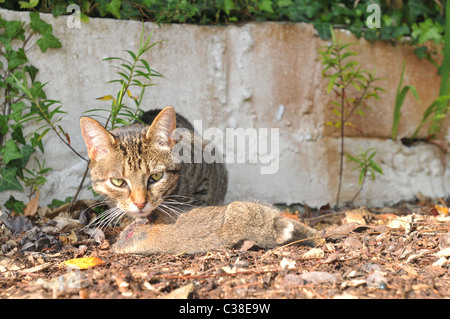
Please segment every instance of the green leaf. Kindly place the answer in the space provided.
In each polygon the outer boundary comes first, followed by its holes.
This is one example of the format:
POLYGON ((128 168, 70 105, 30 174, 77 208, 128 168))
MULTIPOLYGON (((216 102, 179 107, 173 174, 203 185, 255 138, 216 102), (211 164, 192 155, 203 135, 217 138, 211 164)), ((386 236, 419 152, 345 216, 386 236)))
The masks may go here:
POLYGON ((15 159, 19 159, 23 157, 23 155, 21 154, 19 149, 14 140, 8 140, 5 144, 1 151, 3 155, 3 160, 5 164, 7 164, 11 161, 15 159))
MULTIPOLYGON (((444 44, 444 48, 443 52, 444 58, 442 62, 441 76, 441 80, 439 94, 439 98, 446 96, 450 94, 450 4, 448 0, 445 10, 445 14, 446 18, 445 23, 444 44)), ((436 117, 429 129, 429 135, 437 133, 441 131, 442 122, 448 110, 448 101, 442 100, 437 104, 435 113, 436 117)))
POLYGON ((360 170, 359 179, 359 185, 363 185, 362 184, 367 173, 367 169, 364 168, 360 170))
POLYGON ((331 39, 332 35, 332 34, 331 30, 332 26, 331 24, 327 22, 323 22, 319 20, 317 20, 313 22, 313 25, 314 27, 318 33, 319 37, 324 40, 328 40, 331 39))
POLYGON ((16 199, 11 195, 7 202, 5 202, 5 207, 11 211, 18 213, 23 214, 24 210, 26 206, 23 202, 16 199))
POLYGON ((122 2, 121 0, 111 0, 111 2, 110 3, 106 5, 106 10, 119 20, 121 17, 120 13, 120 9, 122 2))
POLYGON ((397 90, 395 103, 394 114, 393 124, 391 132, 391 137, 394 141, 395 140, 398 127, 401 115, 401 109, 403 105, 404 100, 408 91, 411 91, 414 96, 419 102, 419 98, 416 90, 414 86, 412 86, 408 85, 402 88, 403 81, 404 75, 404 71, 406 66, 406 62, 404 62, 401 73, 400 78, 399 84, 397 90))
POLYGON ((26 71, 29 75, 32 83, 34 82, 37 74, 39 70, 37 68, 33 66, 28 65, 26 66, 25 67, 25 73, 26 71))
POLYGON ((8 61, 8 69, 11 70, 15 69, 19 66, 28 62, 25 52, 23 48, 20 48, 16 51, 13 50, 5 52, 5 56, 8 61))
POLYGON ((281 7, 286 7, 291 5, 294 3, 290 0, 279 0, 278 2, 278 6, 281 7))
POLYGON ((82 12, 81 12, 80 16, 80 20, 84 23, 89 23, 89 16, 88 16, 82 12))
POLYGON ((40 18, 39 12, 30 12, 30 25, 31 29, 38 32, 42 34, 47 32, 51 31, 52 26, 50 25, 40 18))
POLYGON ((46 34, 41 37, 43 38, 38 39, 36 43, 38 44, 41 50, 41 51, 45 53, 48 48, 58 48, 62 47, 62 45, 60 41, 55 37, 51 34, 46 34))
POLYGON ((8 133, 9 129, 7 122, 8 122, 8 116, 0 114, 0 135, 6 135, 8 133))
POLYGON ((367 41, 374 41, 378 39, 378 35, 376 29, 369 29, 365 32, 364 37, 367 41))
POLYGON ((57 38, 53 36, 52 31, 52 26, 41 19, 38 12, 31 12, 30 15, 31 23, 30 21, 30 26, 33 30, 38 32, 41 34, 41 38, 36 41, 39 46, 42 52, 46 52, 47 48, 58 48, 63 47, 61 43, 57 38))
POLYGON ((36 7, 39 2, 39 0, 29 0, 29 2, 21 1, 19 1, 20 7, 20 9, 28 9, 36 7))
POLYGON ((19 168, 13 167, 3 167, 1 172, 0 183, 0 193, 1 191, 10 190, 16 190, 23 191, 23 188, 21 184, 17 179, 16 176, 18 169, 19 168))
POLYGON ((406 4, 406 18, 409 24, 410 24, 414 23, 417 19, 417 17, 422 15, 431 13, 432 11, 429 6, 429 5, 424 3, 424 1, 420 0, 408 0, 406 4))
POLYGON ((36 132, 34 132, 34 136, 30 138, 31 144, 34 149, 36 146, 39 147, 40 151, 43 153, 44 153, 44 149, 43 145, 42 140, 39 139, 40 135, 36 132))
POLYGON ((225 11, 226 15, 230 15, 230 11, 234 9, 235 9, 235 7, 234 0, 225 0, 223 6, 223 10, 225 11))
POLYGON ((31 155, 32 154, 37 150, 33 147, 27 144, 25 144, 20 151, 22 155, 21 162, 22 167, 25 167, 27 164, 31 155))
POLYGON ((133 52, 129 50, 125 50, 129 55, 130 53, 130 57, 131 56, 133 60, 136 60, 137 58, 136 54, 133 52))
POLYGON ((22 126, 21 124, 17 124, 12 127, 12 131, 11 135, 12 139, 18 142, 18 143, 25 144, 26 142, 26 141, 23 135, 22 126))
POLYGON ((421 59, 428 57, 427 56, 428 48, 426 46, 422 46, 420 47, 419 47, 415 49, 414 48, 414 52, 420 60, 421 59))
POLYGON ((53 208, 59 207, 65 204, 70 202, 71 201, 73 197, 71 196, 67 197, 66 198, 64 201, 62 201, 58 199, 53 199, 49 205, 48 203, 48 207, 53 208))
POLYGON ((272 0, 263 0, 259 1, 259 7, 260 11, 264 11, 269 13, 273 13, 274 12, 272 8, 272 0))
POLYGON ((375 171, 382 175, 384 174, 382 169, 379 165, 372 161, 370 161, 370 167, 375 171))
POLYGON ((13 20, 11 21, 5 21, 5 25, 6 37, 8 40, 8 44, 11 39, 20 39, 24 40, 24 33, 25 31, 22 26, 22 22, 13 20))
POLYGON ((327 94, 330 93, 334 86, 335 86, 337 78, 338 78, 339 74, 340 73, 336 73, 332 75, 331 74, 330 79, 328 83, 327 90, 327 94))

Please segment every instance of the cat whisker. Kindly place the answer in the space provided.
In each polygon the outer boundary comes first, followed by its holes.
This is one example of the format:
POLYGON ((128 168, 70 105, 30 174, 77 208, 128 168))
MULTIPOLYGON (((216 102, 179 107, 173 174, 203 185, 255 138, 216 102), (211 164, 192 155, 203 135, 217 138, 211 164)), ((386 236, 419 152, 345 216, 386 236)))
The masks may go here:
POLYGON ((119 208, 114 208, 107 211, 106 211, 99 216, 99 218, 101 218, 106 217, 98 224, 102 226, 101 227, 105 228, 116 220, 116 225, 122 216, 123 217, 126 213, 127 212, 125 212, 119 208), (108 214, 104 214, 107 212, 108 212, 108 214))
POLYGON ((189 211, 190 210, 199 206, 187 203, 183 203, 172 201, 167 201, 167 200, 162 203, 165 204, 169 206, 173 205, 172 207, 177 209, 181 212, 180 213, 189 211))
POLYGON ((167 205, 163 203, 158 206, 158 210, 162 212, 171 218, 175 222, 177 218, 172 215, 176 215, 177 217, 183 212, 176 209, 167 205))
POLYGON ((189 206, 196 207, 196 205, 194 205, 188 202, 182 202, 170 199, 165 199, 165 201, 163 202, 177 205, 184 205, 189 206))
MULTIPOLYGON (((163 203, 174 205, 186 206, 186 207, 190 209, 200 206, 196 203, 200 203, 197 200, 188 196, 180 195, 168 195, 163 197, 163 203), (186 199, 188 200, 186 202, 185 198, 186 199)), ((187 210, 182 210, 185 211, 187 210)))
MULTIPOLYGON (((187 212, 177 207, 169 206, 173 204, 176 202, 168 201, 170 202, 165 201, 157 208, 162 208, 167 209, 178 217, 180 215, 184 213, 186 213, 187 212)), ((173 217, 173 216, 162 209, 159 210, 161 211, 168 215, 175 221, 177 220, 173 217)), ((191 225, 193 229, 197 229, 197 227, 194 223, 194 225, 191 225)), ((186 203, 177 203, 175 204, 179 204, 183 205, 186 203)), ((189 206, 192 206, 194 208, 199 206, 191 205, 189 206)))
POLYGON ((173 195, 166 195, 162 198, 166 199, 170 199, 179 200, 181 203, 181 200, 184 200, 186 202, 194 202, 198 201, 198 199, 188 196, 176 194, 171 194, 173 195))
POLYGON ((113 224, 115 222, 117 226, 117 224, 122 217, 126 214, 126 212, 119 208, 115 207, 107 210, 99 215, 93 222, 86 226, 86 228, 94 228, 93 232, 91 234, 90 238, 95 237, 99 234, 100 231, 104 231, 108 226, 113 224))
POLYGON ((80 221, 82 218, 81 216, 84 216, 86 213, 87 212, 94 209, 94 208, 104 206, 111 206, 107 204, 112 202, 111 201, 110 199, 105 198, 101 200, 96 202, 93 204, 88 206, 86 209, 82 210, 80 217, 80 221))

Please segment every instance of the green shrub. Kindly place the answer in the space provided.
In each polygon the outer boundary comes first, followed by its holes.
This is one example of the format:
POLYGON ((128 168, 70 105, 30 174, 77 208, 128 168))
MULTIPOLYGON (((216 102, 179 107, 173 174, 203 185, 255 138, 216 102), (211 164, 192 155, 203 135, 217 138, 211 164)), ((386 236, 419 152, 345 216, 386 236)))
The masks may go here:
MULTIPOLYGON (((0 192, 14 190, 25 191, 24 187, 29 189, 28 195, 29 199, 46 181, 44 175, 51 169, 45 167, 45 161, 40 162, 37 158, 33 158, 37 163, 37 169, 29 169, 29 162, 32 154, 39 150, 44 153, 42 139, 52 127, 55 128, 58 115, 62 113, 60 106, 55 107, 57 101, 48 100, 43 89, 45 85, 35 79, 38 69, 29 64, 26 51, 31 47, 30 43, 36 43, 44 53, 48 48, 60 48, 62 43, 52 35, 52 26, 43 21, 37 12, 31 12, 30 17, 30 23, 25 25, 20 21, 8 21, 0 17, 0 51, 4 59, 0 64, 0 94, 3 98, 0 107, 0 166, 1 170, 0 183, 0 192), (28 135, 24 135, 24 124, 30 121, 43 124, 38 129, 28 135), (32 37, 34 41, 29 41, 32 37)), ((11 196, 6 205, 8 207, 12 207, 19 212, 23 211, 23 203, 18 202, 11 196)))
POLYGON ((358 37, 364 36, 367 40, 394 40, 407 35, 412 37, 412 42, 417 42, 433 34, 436 39, 442 34, 444 22, 443 6, 440 1, 426 0, 385 1, 377 0, 341 0, 337 1, 321 0, 77 0, 53 0, 39 1, 35 0, 21 1, 5 0, 0 6, 6 8, 14 10, 34 10, 42 12, 51 12, 55 17, 67 13, 68 4, 76 4, 80 7, 82 19, 86 20, 90 17, 102 17, 122 19, 130 19, 160 23, 226 24, 237 22, 260 21, 275 21, 306 22, 313 23, 320 37, 330 39, 330 27, 348 29, 358 37), (381 29, 367 29, 366 20, 372 12, 366 12, 369 4, 379 4, 381 12, 381 29))

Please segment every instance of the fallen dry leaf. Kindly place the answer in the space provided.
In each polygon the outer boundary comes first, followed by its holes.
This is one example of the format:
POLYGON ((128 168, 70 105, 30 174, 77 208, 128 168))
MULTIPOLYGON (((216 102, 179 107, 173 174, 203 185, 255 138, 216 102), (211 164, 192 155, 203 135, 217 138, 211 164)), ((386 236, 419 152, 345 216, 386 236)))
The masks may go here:
POLYGON ((307 252, 302 255, 302 258, 320 258, 324 257, 324 253, 322 249, 318 248, 312 248, 307 252))
POLYGON ((40 271, 48 268, 54 264, 53 262, 46 262, 48 263, 41 264, 31 268, 20 270, 19 269, 19 273, 32 273, 40 271))
POLYGON ((60 236, 59 240, 65 245, 69 244, 73 244, 72 245, 78 241, 78 239, 74 231, 72 229, 70 235, 64 236, 60 236))
POLYGON ((127 297, 131 297, 132 295, 132 291, 129 290, 129 283, 122 279, 123 278, 117 277, 116 278, 116 282, 118 286, 119 290, 123 296, 127 297))
POLYGON ((104 264, 105 262, 99 258, 95 257, 85 257, 83 258, 78 258, 67 260, 63 262, 66 266, 73 268, 82 269, 86 269, 100 265, 104 264))
POLYGON ((370 212, 363 208, 359 208, 361 209, 356 209, 349 211, 345 212, 345 215, 343 219, 343 224, 356 223, 362 225, 366 225, 367 223, 364 217, 371 214, 370 212))
POLYGON ((356 287, 367 283, 367 280, 365 279, 353 279, 355 280, 346 281, 341 284, 341 288, 354 287, 356 287))
POLYGON ((194 285, 195 284, 191 283, 190 284, 180 287, 172 291, 166 295, 162 296, 161 299, 187 299, 189 295, 193 290, 194 289, 194 285))
POLYGON ((437 257, 449 257, 450 255, 450 247, 449 247, 447 248, 446 248, 434 254, 437 257))
POLYGON ((442 267, 443 266, 448 262, 447 258, 443 257, 440 257, 437 261, 432 264, 432 266, 442 267))
POLYGON ((295 260, 291 261, 285 257, 281 260, 280 265, 280 267, 283 269, 295 269, 295 264, 296 264, 295 260))
POLYGON ((40 196, 39 189, 36 193, 36 194, 33 199, 30 200, 27 204, 24 210, 24 215, 27 216, 33 216, 37 211, 39 203, 39 198, 40 196))
POLYGON ((444 214, 442 215, 447 216, 449 210, 447 206, 437 205, 435 205, 436 210, 441 214, 444 214))

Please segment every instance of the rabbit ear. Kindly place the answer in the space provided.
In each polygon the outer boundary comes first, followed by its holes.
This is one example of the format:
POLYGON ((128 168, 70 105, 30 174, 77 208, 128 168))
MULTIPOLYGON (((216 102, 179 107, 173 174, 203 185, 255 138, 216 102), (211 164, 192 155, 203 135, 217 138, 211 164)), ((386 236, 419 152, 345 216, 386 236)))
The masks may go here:
POLYGON ((174 109, 172 106, 168 106, 161 111, 156 117, 151 125, 147 131, 146 136, 147 139, 152 139, 157 142, 162 146, 167 146, 172 149, 176 141, 174 138, 174 134, 176 127, 176 114, 174 109))
POLYGON ((103 158, 109 154, 112 148, 115 143, 115 139, 113 135, 108 132, 102 125, 95 120, 91 118, 87 117, 82 117, 80 120, 80 124, 82 136, 86 144, 87 148, 88 155, 91 160, 97 161, 103 158))

